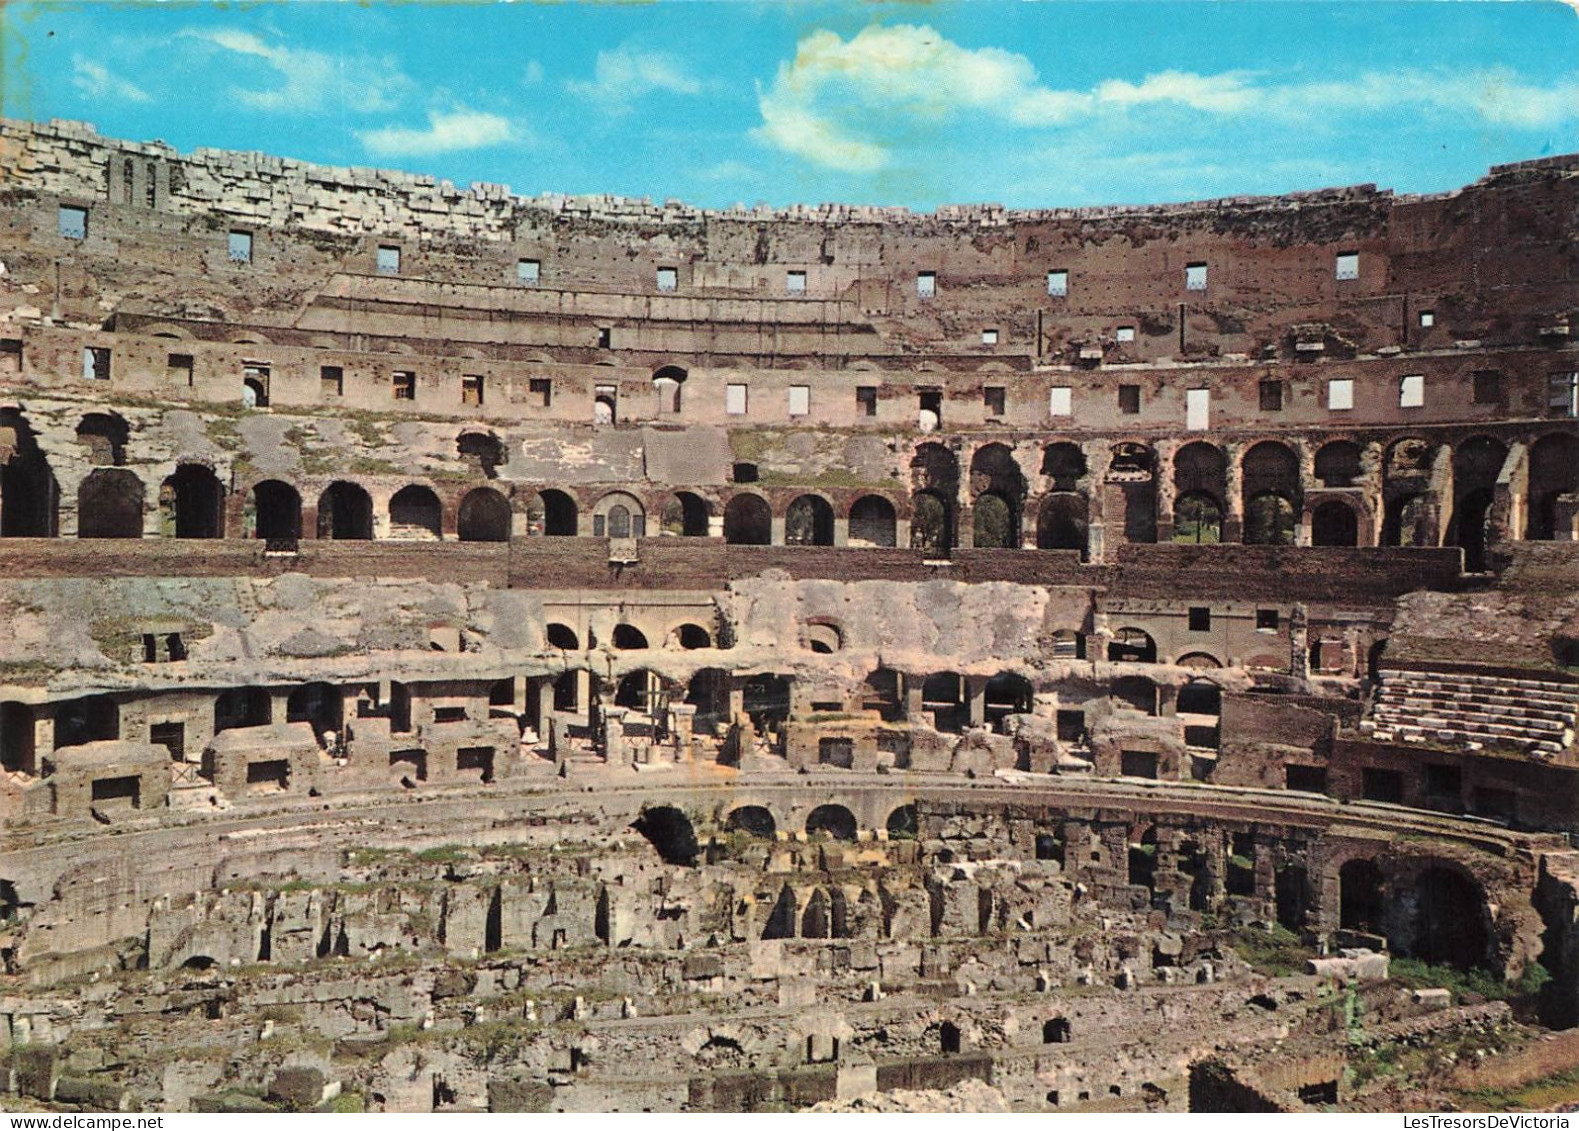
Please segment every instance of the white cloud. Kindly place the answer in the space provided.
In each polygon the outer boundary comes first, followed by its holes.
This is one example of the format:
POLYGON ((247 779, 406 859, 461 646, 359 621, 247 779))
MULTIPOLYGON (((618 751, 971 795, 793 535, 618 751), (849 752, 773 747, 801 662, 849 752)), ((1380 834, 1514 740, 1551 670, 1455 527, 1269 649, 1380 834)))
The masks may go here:
POLYGON ((363 55, 337 55, 300 47, 268 43, 253 33, 231 29, 189 30, 181 33, 184 37, 204 41, 227 52, 258 59, 278 74, 280 85, 267 89, 236 88, 233 95, 243 104, 254 109, 271 112, 306 112, 333 106, 346 107, 361 112, 379 112, 394 109, 412 85, 394 58, 363 55))
POLYGON ((619 111, 627 108, 631 102, 655 92, 683 95, 699 95, 706 87, 702 81, 687 73, 680 61, 670 55, 622 47, 612 52, 598 52, 592 81, 570 80, 564 85, 572 94, 592 99, 609 109, 619 111))
POLYGON ((512 123, 503 116, 474 110, 457 109, 449 112, 429 111, 427 129, 393 126, 357 132, 357 136, 368 153, 375 157, 422 156, 494 146, 515 140, 517 135, 512 123))
POLYGON ((1539 128, 1579 119, 1579 84, 1536 85, 1505 71, 1438 73, 1416 70, 1363 74, 1346 81, 1276 83, 1251 70, 1205 74, 1168 69, 1139 79, 1106 78, 1085 91, 1045 85, 1029 58, 997 47, 965 48, 925 25, 868 26, 848 40, 821 28, 800 39, 793 59, 781 63, 770 87, 757 89, 762 123, 751 132, 758 141, 818 165, 853 173, 873 173, 890 165, 898 137, 910 135, 910 144, 941 145, 937 130, 943 123, 989 119, 1032 130, 1065 127, 1122 116, 1133 127, 1136 116, 1166 109, 1209 118, 1268 119, 1316 125, 1340 114, 1429 110, 1507 128, 1539 128))
POLYGON ((79 55, 74 55, 72 83, 80 91, 91 98, 127 102, 145 103, 151 101, 151 96, 139 87, 127 80, 112 74, 103 65, 79 55))
POLYGON ((528 61, 523 76, 523 82, 528 85, 535 85, 542 82, 544 75, 544 68, 539 60, 533 59, 528 61))

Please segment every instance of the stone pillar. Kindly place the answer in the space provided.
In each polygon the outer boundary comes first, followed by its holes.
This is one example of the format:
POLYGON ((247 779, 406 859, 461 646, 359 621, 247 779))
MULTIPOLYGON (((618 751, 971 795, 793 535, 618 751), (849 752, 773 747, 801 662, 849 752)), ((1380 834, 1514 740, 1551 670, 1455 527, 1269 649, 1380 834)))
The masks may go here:
POLYGON ((964 688, 967 699, 969 725, 973 727, 985 726, 985 692, 986 680, 981 677, 964 677, 964 688))
POLYGON ((55 748, 55 720, 52 713, 47 708, 34 711, 33 724, 33 734, 34 770, 35 774, 42 755, 53 752, 55 748))
POLYGON ((537 713, 539 734, 545 736, 549 735, 554 706, 554 684, 552 680, 545 678, 537 685, 537 699, 538 709, 537 713))
POLYGON ((895 521, 895 547, 909 547, 911 542, 910 521, 902 518, 895 521))
POLYGON ((591 690, 591 672, 585 669, 581 669, 576 672, 576 708, 579 713, 585 715, 590 723, 592 715, 591 690))
POLYGON ((1242 464, 1245 448, 1242 443, 1232 442, 1224 446, 1226 461, 1224 485, 1224 511, 1221 541, 1238 543, 1243 541, 1243 477, 1242 464))
POLYGON ((835 517, 833 523, 833 546, 838 547, 844 547, 849 545, 849 519, 845 517, 835 517))
POLYGON ((775 513, 771 518, 770 545, 781 546, 785 545, 786 522, 784 516, 775 513))
POLYGON ((624 729, 624 721, 628 712, 626 708, 613 706, 602 709, 600 725, 602 732, 605 761, 611 765, 626 765, 632 762, 632 751, 627 742, 624 729))
POLYGON ((1371 521, 1370 530, 1360 530, 1359 545, 1374 547, 1380 545, 1382 527, 1385 520, 1385 504, 1383 499, 1385 451, 1381 442, 1373 441, 1364 445, 1361 457, 1361 472, 1357 485, 1362 489, 1362 496, 1370 513, 1371 521))
POLYGON ((1314 472, 1314 446, 1306 439, 1301 438, 1292 442, 1299 462, 1300 504, 1296 512, 1295 545, 1307 547, 1312 545, 1312 509, 1309 492, 1316 483, 1314 472))
POLYGON ((1290 673, 1297 678, 1308 678, 1310 673, 1308 627, 1308 613, 1306 604, 1300 603, 1295 605, 1291 613, 1289 623, 1290 673))
POLYGON ((906 718, 914 720, 923 715, 923 698, 924 678, 902 673, 902 695, 904 711, 906 718))
POLYGON ((694 760, 693 750, 695 705, 682 703, 674 705, 670 709, 672 735, 677 761, 689 762, 694 760))
POLYGON ((1176 494, 1174 479, 1174 459, 1178 446, 1174 441, 1157 444, 1157 467, 1155 480, 1156 516, 1156 538, 1158 543, 1172 542, 1174 530, 1173 510, 1176 494))

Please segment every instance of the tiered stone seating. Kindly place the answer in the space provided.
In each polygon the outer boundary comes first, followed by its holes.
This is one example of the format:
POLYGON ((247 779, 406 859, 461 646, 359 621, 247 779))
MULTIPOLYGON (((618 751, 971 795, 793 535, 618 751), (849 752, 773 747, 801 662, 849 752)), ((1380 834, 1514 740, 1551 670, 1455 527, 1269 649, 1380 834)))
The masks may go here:
POLYGON ((1492 745, 1519 748, 1540 758, 1554 757, 1573 744, 1579 704, 1579 686, 1533 673, 1517 678, 1464 671, 1447 672, 1384 669, 1370 720, 1361 727, 1377 740, 1461 744, 1474 748, 1492 745))

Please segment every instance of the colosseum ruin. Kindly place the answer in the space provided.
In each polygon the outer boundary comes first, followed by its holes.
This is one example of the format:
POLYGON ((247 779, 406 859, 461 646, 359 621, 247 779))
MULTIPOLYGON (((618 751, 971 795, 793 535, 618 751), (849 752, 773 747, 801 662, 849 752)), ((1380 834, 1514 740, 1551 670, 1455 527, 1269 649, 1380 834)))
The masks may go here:
POLYGON ((701 208, 612 197, 514 196, 500 186, 104 137, 81 122, 0 122, 0 819, 0 1107, 52 1111, 760 1111, 915 1104, 1028 1111, 1388 1110, 1471 1106, 1488 1066, 1516 1067, 1579 1020, 1579 549, 1579 155, 1502 165, 1455 192, 1407 197, 1371 185, 1163 206, 1068 209, 701 208))

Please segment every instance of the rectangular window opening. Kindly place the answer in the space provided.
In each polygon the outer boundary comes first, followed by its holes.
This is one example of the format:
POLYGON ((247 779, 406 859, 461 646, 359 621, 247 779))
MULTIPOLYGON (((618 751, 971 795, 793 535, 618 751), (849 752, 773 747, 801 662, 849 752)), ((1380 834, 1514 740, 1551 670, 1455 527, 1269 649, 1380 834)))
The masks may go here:
POLYGON ((1548 382, 1547 410, 1549 416, 1560 417, 1572 417, 1579 416, 1579 374, 1571 372, 1550 375, 1548 382))
POLYGON ((331 397, 339 397, 344 395, 344 383, 343 368, 339 366, 320 366, 320 392, 322 396, 331 397))
POLYGON ((529 396, 538 402, 539 407, 546 408, 550 407, 552 394, 552 380, 547 378, 528 378, 528 390, 529 396))
POLYGON ((785 281, 786 293, 793 295, 805 295, 807 288, 807 273, 803 270, 791 270, 786 272, 785 281))
POLYGON ((810 386, 804 385, 790 385, 788 392, 788 412, 791 417, 810 415, 810 386))
POLYGON ((1424 383, 1425 379, 1423 375, 1406 375, 1401 378, 1399 384, 1399 406, 1403 408, 1422 407, 1424 403, 1424 383))
POLYGON ((1210 631, 1211 627, 1212 615, 1209 607, 1188 607, 1187 622, 1189 631, 1196 632, 1203 632, 1210 631))
POLYGON ((1191 263, 1186 266, 1186 291, 1205 291, 1207 287, 1207 263, 1191 263))
POLYGON ((1072 416, 1072 387, 1062 386, 1057 386, 1050 389, 1049 396, 1049 416, 1072 416))
POLYGON ((1344 378, 1329 379, 1327 392, 1328 407, 1330 411, 1341 411, 1352 410, 1354 406, 1354 383, 1352 379, 1344 378))
POLYGON ((241 264, 251 264, 253 251, 253 236, 250 232, 237 230, 233 230, 228 233, 228 257, 230 262, 241 264))
POLYGON ((1359 257, 1357 252, 1342 252, 1337 254, 1335 264, 1335 276, 1338 281, 1356 280, 1359 276, 1359 257))
POLYGON ((678 273, 676 268, 670 267, 659 267, 656 272, 656 286, 659 291, 670 292, 676 291, 678 287, 678 273))
POLYGON ((983 389, 985 411, 988 416, 999 417, 1005 415, 1006 405, 1006 388, 1001 386, 988 386, 983 389))
POLYGON ((1419 325, 1423 329, 1428 329, 1434 327, 1435 321, 1434 311, 1428 310, 1419 311, 1418 319, 1419 325))
POLYGON ((607 349, 613 348, 613 331, 611 327, 600 327, 597 331, 597 344, 598 348, 607 349))
POLYGON ((936 285, 937 279, 936 272, 930 271, 918 272, 916 279, 916 292, 918 297, 925 298, 932 298, 936 293, 936 285))
POLYGON ((84 208, 62 205, 58 209, 58 233, 63 238, 77 240, 86 240, 88 224, 88 211, 84 208))
POLYGON ((523 285, 534 286, 539 283, 541 274, 541 265, 539 260, 533 259, 520 259, 517 263, 517 282, 523 285))
POLYGON ((1186 430, 1191 431, 1204 431, 1210 427, 1210 389, 1186 389, 1186 430))
POLYGON ((393 399, 402 400, 414 401, 416 390, 416 378, 414 372, 406 371, 397 371, 392 374, 392 381, 393 399))
POLYGON ((111 374, 111 350, 106 347, 85 347, 83 354, 83 376, 84 380, 109 381, 111 374))
POLYGON ((726 384, 726 393, 725 410, 727 415, 746 415, 748 410, 748 386, 742 383, 736 384, 726 384))
POLYGON ((1118 390, 1118 404, 1121 414, 1134 415, 1140 413, 1141 399, 1141 387, 1137 385, 1119 385, 1118 390))
POLYGON ((1501 372, 1483 370, 1473 373, 1472 404, 1496 405, 1501 401, 1501 372))
POLYGON ((1259 401, 1261 411, 1270 412, 1278 412, 1283 410, 1284 398, 1284 386, 1282 380, 1266 379, 1259 382, 1259 401))
POLYGON ((1278 609, 1256 609, 1256 630, 1262 632, 1277 632, 1280 625, 1280 614, 1278 609))
POLYGON ((399 274, 401 267, 401 250, 398 246, 382 245, 377 248, 376 259, 376 269, 379 274, 399 274))
POLYGON ((874 418, 877 414, 878 389, 874 386, 857 386, 855 393, 858 415, 874 418))
POLYGON ((480 375, 463 375, 461 381, 461 396, 462 404, 466 406, 481 406, 484 402, 484 377, 480 375))
POLYGON ((1119 343, 1131 343, 1135 341, 1136 335, 1135 327, 1131 326, 1121 326, 1116 329, 1115 336, 1115 340, 1119 343))
POLYGON ((983 329, 981 333, 981 340, 983 345, 992 346, 999 344, 999 330, 992 328, 987 329, 983 329))
POLYGON ((1058 269, 1049 271, 1047 275, 1047 292, 1050 297, 1067 297, 1069 280, 1069 274, 1067 270, 1058 269))
POLYGON ((167 379, 175 384, 182 384, 189 387, 193 385, 194 365, 193 355, 183 354, 168 354, 167 359, 167 379))

